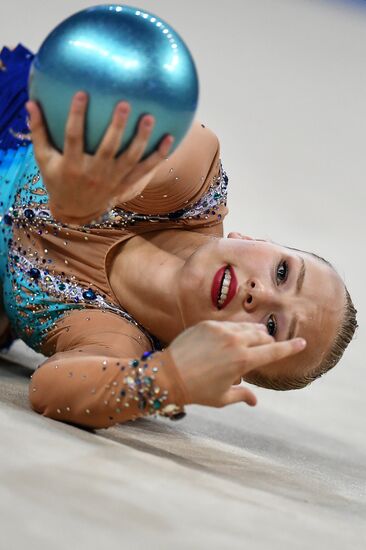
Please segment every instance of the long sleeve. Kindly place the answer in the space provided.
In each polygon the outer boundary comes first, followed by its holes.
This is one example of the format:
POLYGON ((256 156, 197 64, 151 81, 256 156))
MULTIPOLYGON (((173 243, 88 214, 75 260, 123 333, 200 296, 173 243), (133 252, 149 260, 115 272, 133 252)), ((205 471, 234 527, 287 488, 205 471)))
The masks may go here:
POLYGON ((55 347, 59 350, 37 368, 32 377, 29 389, 29 397, 33 409, 42 415, 61 421, 95 429, 107 427, 143 416, 157 414, 176 419, 184 416, 183 405, 189 402, 184 386, 168 348, 162 351, 140 350, 147 347, 143 337, 139 337, 137 329, 124 320, 115 315, 101 312, 84 310, 74 312, 69 316, 64 318, 48 337, 45 349, 55 347))

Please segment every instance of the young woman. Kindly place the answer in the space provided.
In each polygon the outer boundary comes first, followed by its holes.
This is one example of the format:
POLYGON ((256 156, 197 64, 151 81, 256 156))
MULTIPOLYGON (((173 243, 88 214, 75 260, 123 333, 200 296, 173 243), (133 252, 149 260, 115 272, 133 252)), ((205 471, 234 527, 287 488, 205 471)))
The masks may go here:
POLYGON ((227 177, 221 165, 218 138, 201 124, 195 123, 178 149, 167 159, 172 137, 166 135, 157 150, 141 162, 154 121, 150 115, 143 116, 133 142, 124 153, 115 158, 128 117, 129 104, 118 103, 110 125, 95 155, 83 153, 83 128, 88 96, 81 91, 74 96, 67 124, 64 150, 62 155, 51 146, 39 105, 27 100, 26 82, 33 54, 20 45, 14 51, 4 48, 0 55, 0 185, 2 214, 0 271, 4 299, 3 336, 21 337, 28 345, 49 357, 34 373, 30 386, 30 401, 35 411, 59 420, 93 428, 106 427, 155 412, 176 420, 184 416, 184 406, 193 403, 217 407, 241 401, 254 405, 257 399, 250 389, 237 385, 243 380, 275 389, 301 388, 334 366, 352 337, 356 326, 355 311, 343 282, 327 262, 313 255, 234 233, 223 239, 223 220, 226 215, 227 177), (26 120, 25 103, 29 114, 30 135, 26 120))

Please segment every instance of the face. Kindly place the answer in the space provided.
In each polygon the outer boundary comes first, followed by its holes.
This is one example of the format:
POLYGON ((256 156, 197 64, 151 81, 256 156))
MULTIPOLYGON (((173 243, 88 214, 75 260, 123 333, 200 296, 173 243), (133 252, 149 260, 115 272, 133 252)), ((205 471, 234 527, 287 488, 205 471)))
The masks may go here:
MULTIPOLYGON (((179 286, 179 304, 185 328, 205 319, 242 322, 252 322, 265 324, 269 333, 277 340, 284 340, 297 336, 304 337, 308 345, 302 353, 277 363, 257 369, 271 377, 305 374, 319 364, 331 345, 342 317, 345 297, 344 285, 335 271, 322 261, 308 254, 291 250, 287 248, 267 241, 257 240, 243 236, 239 233, 230 233, 227 239, 214 239, 197 249, 186 262, 182 271, 179 286), (237 281, 235 294, 220 306, 211 296, 214 278, 219 269, 231 266, 231 280, 237 281)), ((222 281, 222 271, 216 276, 216 281, 222 281)))

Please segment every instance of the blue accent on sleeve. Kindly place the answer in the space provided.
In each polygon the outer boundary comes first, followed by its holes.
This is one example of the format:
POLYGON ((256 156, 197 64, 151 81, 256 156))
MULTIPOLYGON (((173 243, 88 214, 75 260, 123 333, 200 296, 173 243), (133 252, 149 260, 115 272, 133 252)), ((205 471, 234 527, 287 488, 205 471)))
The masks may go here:
POLYGON ((28 80, 31 63, 34 57, 33 53, 20 44, 14 50, 4 47, 0 53, 0 149, 4 150, 9 149, 15 149, 23 145, 29 145, 29 140, 23 140, 18 138, 13 134, 29 134, 29 129, 27 125, 27 112, 24 106, 28 99, 28 80))

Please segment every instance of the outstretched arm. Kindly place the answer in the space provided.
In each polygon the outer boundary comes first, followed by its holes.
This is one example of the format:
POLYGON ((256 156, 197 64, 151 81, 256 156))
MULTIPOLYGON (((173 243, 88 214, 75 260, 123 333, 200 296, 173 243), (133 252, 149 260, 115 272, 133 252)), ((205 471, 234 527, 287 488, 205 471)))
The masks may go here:
POLYGON ((96 310, 77 310, 63 318, 47 337, 43 352, 56 351, 53 355, 37 368, 32 376, 29 392, 30 401, 33 409, 40 414, 54 419, 95 429, 107 427, 146 415, 159 414, 170 416, 178 413, 182 416, 183 406, 187 400, 184 387, 168 349, 150 354, 148 341, 136 327, 117 315, 96 310))
POLYGON ((183 331, 165 350, 149 355, 141 352, 141 348, 146 350, 147 343, 133 326, 115 315, 98 310, 79 310, 64 318, 48 337, 44 351, 55 350, 55 354, 37 369, 30 385, 30 398, 33 409, 48 417, 92 428, 103 428, 145 415, 157 413, 182 417, 183 405, 192 403, 215 407, 220 407, 239 402, 256 405, 255 395, 248 388, 234 385, 244 376, 258 367, 271 365, 303 350, 306 342, 298 338, 287 341, 276 342, 268 333, 265 326, 247 323, 204 321, 183 331))

